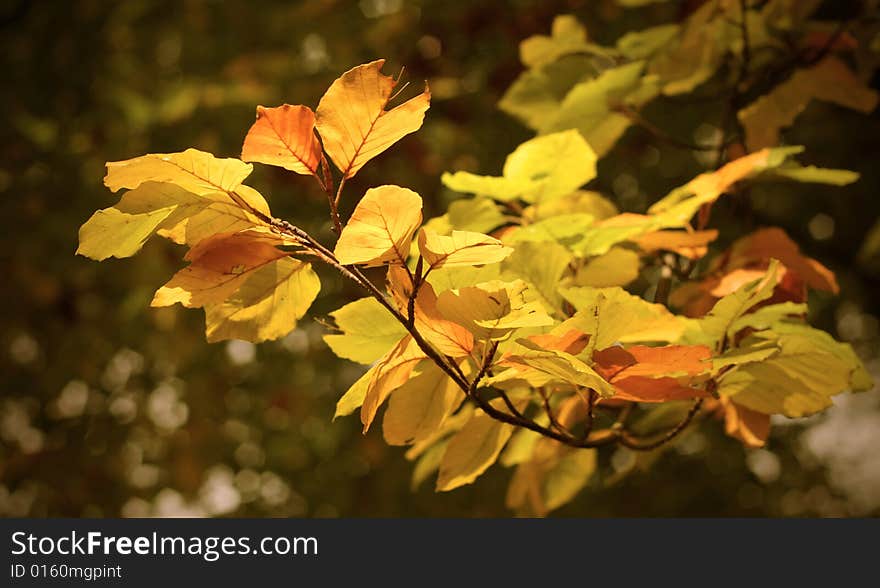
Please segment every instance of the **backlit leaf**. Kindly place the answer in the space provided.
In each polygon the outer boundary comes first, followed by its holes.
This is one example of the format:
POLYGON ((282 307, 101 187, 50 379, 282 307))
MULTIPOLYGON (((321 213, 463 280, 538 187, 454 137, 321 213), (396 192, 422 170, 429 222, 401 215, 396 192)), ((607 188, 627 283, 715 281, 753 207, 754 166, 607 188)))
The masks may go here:
POLYGON ((745 129, 748 146, 753 149, 778 145, 780 130, 792 124, 797 116, 806 109, 807 105, 814 99, 830 102, 865 113, 873 111, 878 102, 878 93, 862 83, 843 62, 834 57, 827 57, 814 66, 796 71, 789 79, 776 86, 770 93, 763 95, 750 105, 739 112, 738 116, 745 129))
MULTIPOLYGON (((479 410, 451 440, 442 459, 436 487, 437 491, 448 491, 471 483, 495 462, 514 430, 513 426, 494 419, 479 410)), ((505 410, 500 398, 490 401, 496 409, 505 410)))
POLYGON ((406 333, 405 329, 398 323, 378 301, 371 297, 366 297, 350 303, 329 314, 342 334, 325 334, 323 339, 338 357, 365 364, 371 364, 391 349, 406 333))
POLYGON ((390 445, 406 445, 423 440, 436 431, 450 414, 455 411, 464 399, 464 394, 451 378, 432 362, 426 365, 420 373, 406 382, 391 395, 383 420, 383 436, 390 445))
POLYGON ((500 262, 513 252, 512 248, 504 246, 499 240, 480 233, 464 231, 452 231, 450 236, 439 235, 423 228, 419 233, 418 242, 419 249, 423 258, 430 268, 480 265, 500 262))
POLYGON ((365 163, 381 153, 404 136, 419 129, 430 103, 430 91, 426 88, 422 93, 390 110, 385 110, 398 82, 391 77, 380 73, 385 60, 381 59, 349 69, 330 86, 318 104, 316 125, 326 152, 345 178, 353 177, 365 163))
POLYGON ((576 131, 565 130, 557 133, 537 137, 518 146, 506 159, 502 177, 482 176, 467 172, 445 173, 442 178, 444 185, 457 192, 478 194, 502 201, 520 199, 533 202, 565 196, 595 177, 597 156, 590 146, 576 131))
POLYGON ((355 209, 348 223, 344 228, 335 248, 334 252, 339 262, 345 265, 358 264, 373 266, 388 264, 404 265, 410 249, 410 240, 422 221, 422 198, 411 190, 391 185, 386 185, 368 190, 355 209))
POLYGON ((593 355, 596 371, 614 385, 616 398, 639 402, 661 402, 708 396, 707 392, 698 386, 701 382, 693 377, 708 373, 713 365, 707 361, 712 355, 712 350, 707 347, 699 345, 692 346, 670 345, 661 347, 632 346, 625 348, 615 346, 597 351, 593 355))
POLYGON ((594 336, 591 342, 598 349, 603 349, 611 346, 618 342, 627 343, 659 341, 676 342, 683 332, 685 327, 681 321, 662 305, 648 302, 618 287, 612 288, 573 287, 560 289, 562 295, 579 311, 566 323, 594 336))
POLYGON ((320 283, 310 264, 294 259, 274 246, 272 241, 259 236, 238 233, 218 235, 202 241, 188 252, 186 258, 191 264, 177 273, 168 283, 157 291, 152 302, 152 306, 167 306, 178 302, 189 308, 204 307, 206 312, 206 333, 209 342, 236 338, 256 342, 280 338, 291 331, 313 302, 320 288, 320 283))
POLYGON ((553 321, 537 301, 527 302, 525 296, 526 284, 521 281, 509 282, 493 281, 470 287, 445 291, 439 296, 437 304, 441 313, 457 324, 467 327, 479 339, 490 339, 501 338, 518 328, 550 325, 553 321))
POLYGON ((246 135, 242 149, 242 160, 278 166, 300 174, 314 174, 319 166, 322 154, 321 145, 315 133, 315 115, 311 109, 302 105, 293 106, 286 104, 275 108, 257 107, 257 119, 246 135))
POLYGON ((375 417, 378 410, 392 392, 407 382, 416 365, 426 357, 411 336, 407 335, 394 347, 373 365, 364 377, 369 376, 366 381, 366 388, 360 414, 364 432, 368 430, 375 417))
POLYGON ((99 261, 111 256, 121 258, 134 255, 153 234, 159 234, 180 243, 194 244, 215 233, 235 232, 249 227, 264 225, 260 219, 234 202, 225 193, 213 192, 201 196, 169 183, 147 182, 125 193, 115 206, 98 211, 80 228, 78 253, 99 261))

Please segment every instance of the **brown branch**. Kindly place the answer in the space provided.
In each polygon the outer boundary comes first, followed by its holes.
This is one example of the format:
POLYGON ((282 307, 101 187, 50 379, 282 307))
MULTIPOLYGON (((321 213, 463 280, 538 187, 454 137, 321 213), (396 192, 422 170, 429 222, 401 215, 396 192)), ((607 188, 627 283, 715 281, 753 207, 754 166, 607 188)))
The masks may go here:
POLYGON ((696 400, 684 419, 671 429, 658 438, 651 440, 647 440, 634 435, 623 429, 619 440, 620 444, 628 448, 639 451, 649 451, 657 448, 672 440, 685 430, 699 411, 704 400, 700 398, 696 400))

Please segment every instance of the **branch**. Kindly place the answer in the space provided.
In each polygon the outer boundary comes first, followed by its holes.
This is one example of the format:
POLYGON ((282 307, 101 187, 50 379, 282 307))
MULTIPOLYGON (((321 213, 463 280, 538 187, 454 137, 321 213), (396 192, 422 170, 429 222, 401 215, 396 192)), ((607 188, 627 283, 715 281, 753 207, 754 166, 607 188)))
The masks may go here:
POLYGON ((683 420, 674 427, 660 437, 653 440, 646 440, 636 436, 625 430, 623 431, 619 440, 620 444, 628 448, 639 451, 649 451, 657 448, 672 440, 685 430, 699 411, 703 403, 703 399, 699 398, 694 403, 683 420))

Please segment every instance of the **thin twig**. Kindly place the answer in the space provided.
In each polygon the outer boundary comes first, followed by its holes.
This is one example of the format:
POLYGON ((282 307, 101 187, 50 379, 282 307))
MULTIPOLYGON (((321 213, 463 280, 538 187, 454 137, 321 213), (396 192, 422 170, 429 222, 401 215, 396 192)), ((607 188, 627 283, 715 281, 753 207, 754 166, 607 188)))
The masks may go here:
POLYGON ((703 403, 703 399, 699 398, 694 403, 683 420, 674 427, 660 437, 650 441, 642 439, 633 435, 627 431, 624 430, 619 440, 620 444, 628 448, 639 451, 649 451, 657 448, 672 440, 685 430, 699 411, 703 403))

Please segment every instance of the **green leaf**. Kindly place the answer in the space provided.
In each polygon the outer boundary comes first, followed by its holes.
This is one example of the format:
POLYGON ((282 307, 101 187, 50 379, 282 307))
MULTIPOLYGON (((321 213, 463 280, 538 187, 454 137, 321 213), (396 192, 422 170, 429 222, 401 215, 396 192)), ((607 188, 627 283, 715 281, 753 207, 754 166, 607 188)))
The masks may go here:
POLYGON ((794 316, 803 316, 808 312, 808 308, 806 304, 788 302, 761 307, 752 313, 746 314, 735 320, 731 325, 729 329, 729 333, 736 333, 745 328, 751 328, 760 330, 769 328, 774 324, 784 319, 794 316))
POLYGON ((507 90, 498 105, 501 110, 520 120, 531 129, 538 130, 544 127, 554 116, 566 94, 577 83, 593 77, 597 72, 591 55, 569 55, 541 67, 524 71, 507 90))
POLYGON ((534 222, 570 214, 583 214, 591 216, 596 220, 603 220, 615 216, 619 212, 615 204, 598 192, 579 190, 567 196, 551 200, 546 200, 528 207, 523 213, 523 218, 530 222, 534 222))
POLYGON ((630 32, 619 38, 616 44, 618 49, 623 55, 632 60, 647 59, 662 49, 677 37, 681 28, 675 24, 669 24, 649 28, 641 31, 630 32))
POLYGON ((719 377, 718 393, 731 398, 738 404, 765 414, 781 414, 791 417, 803 417, 823 410, 832 404, 831 397, 844 391, 855 388, 854 384, 865 384, 859 381, 865 371, 853 353, 841 349, 842 345, 822 331, 808 328, 798 328, 786 333, 765 332, 765 336, 779 347, 779 353, 762 361, 743 365, 719 377))
POLYGON ((454 191, 481 195, 502 201, 521 199, 531 202, 567 195, 596 176, 596 155, 584 139, 576 131, 563 131, 538 137, 522 144, 507 157, 502 177, 482 176, 467 172, 445 173, 442 178, 443 184, 454 191))
POLYGON ((576 272, 572 281, 575 286, 607 287, 624 286, 635 280, 639 276, 640 262, 640 256, 634 251, 616 246, 603 255, 591 259, 576 272))
POLYGON ((633 106, 640 106, 653 98, 656 94, 650 79, 643 79, 644 62, 638 61, 606 70, 596 78, 578 83, 567 94, 553 117, 540 129, 543 134, 568 129, 577 129, 599 156, 603 155, 609 151, 631 123, 629 118, 612 110, 618 103, 626 101, 633 106))
POLYGON ((570 15, 559 15, 553 20, 551 36, 541 35, 535 35, 524 40, 520 45, 520 55, 522 63, 531 68, 538 67, 557 61, 560 57, 574 53, 588 53, 606 56, 610 51, 587 41, 587 31, 575 17, 570 15))
POLYGON ((523 226, 505 235, 504 241, 509 243, 532 242, 556 242, 568 247, 580 240, 584 232, 589 230, 594 222, 594 218, 591 214, 579 213, 573 213, 545 219, 523 226))
POLYGON ((564 247, 556 243, 536 243, 527 242, 518 244, 514 253, 502 263, 502 276, 512 279, 519 278, 524 280, 532 286, 530 290, 541 302, 550 311, 561 313, 562 305, 562 299, 557 289, 563 274, 567 269, 573 258, 572 254, 564 247))
POLYGON ((378 359, 391 349, 406 333, 405 329, 391 317, 387 310, 375 298, 367 297, 350 303, 329 314, 342 334, 325 334, 323 339, 335 354, 339 357, 364 364, 370 364, 378 359))

